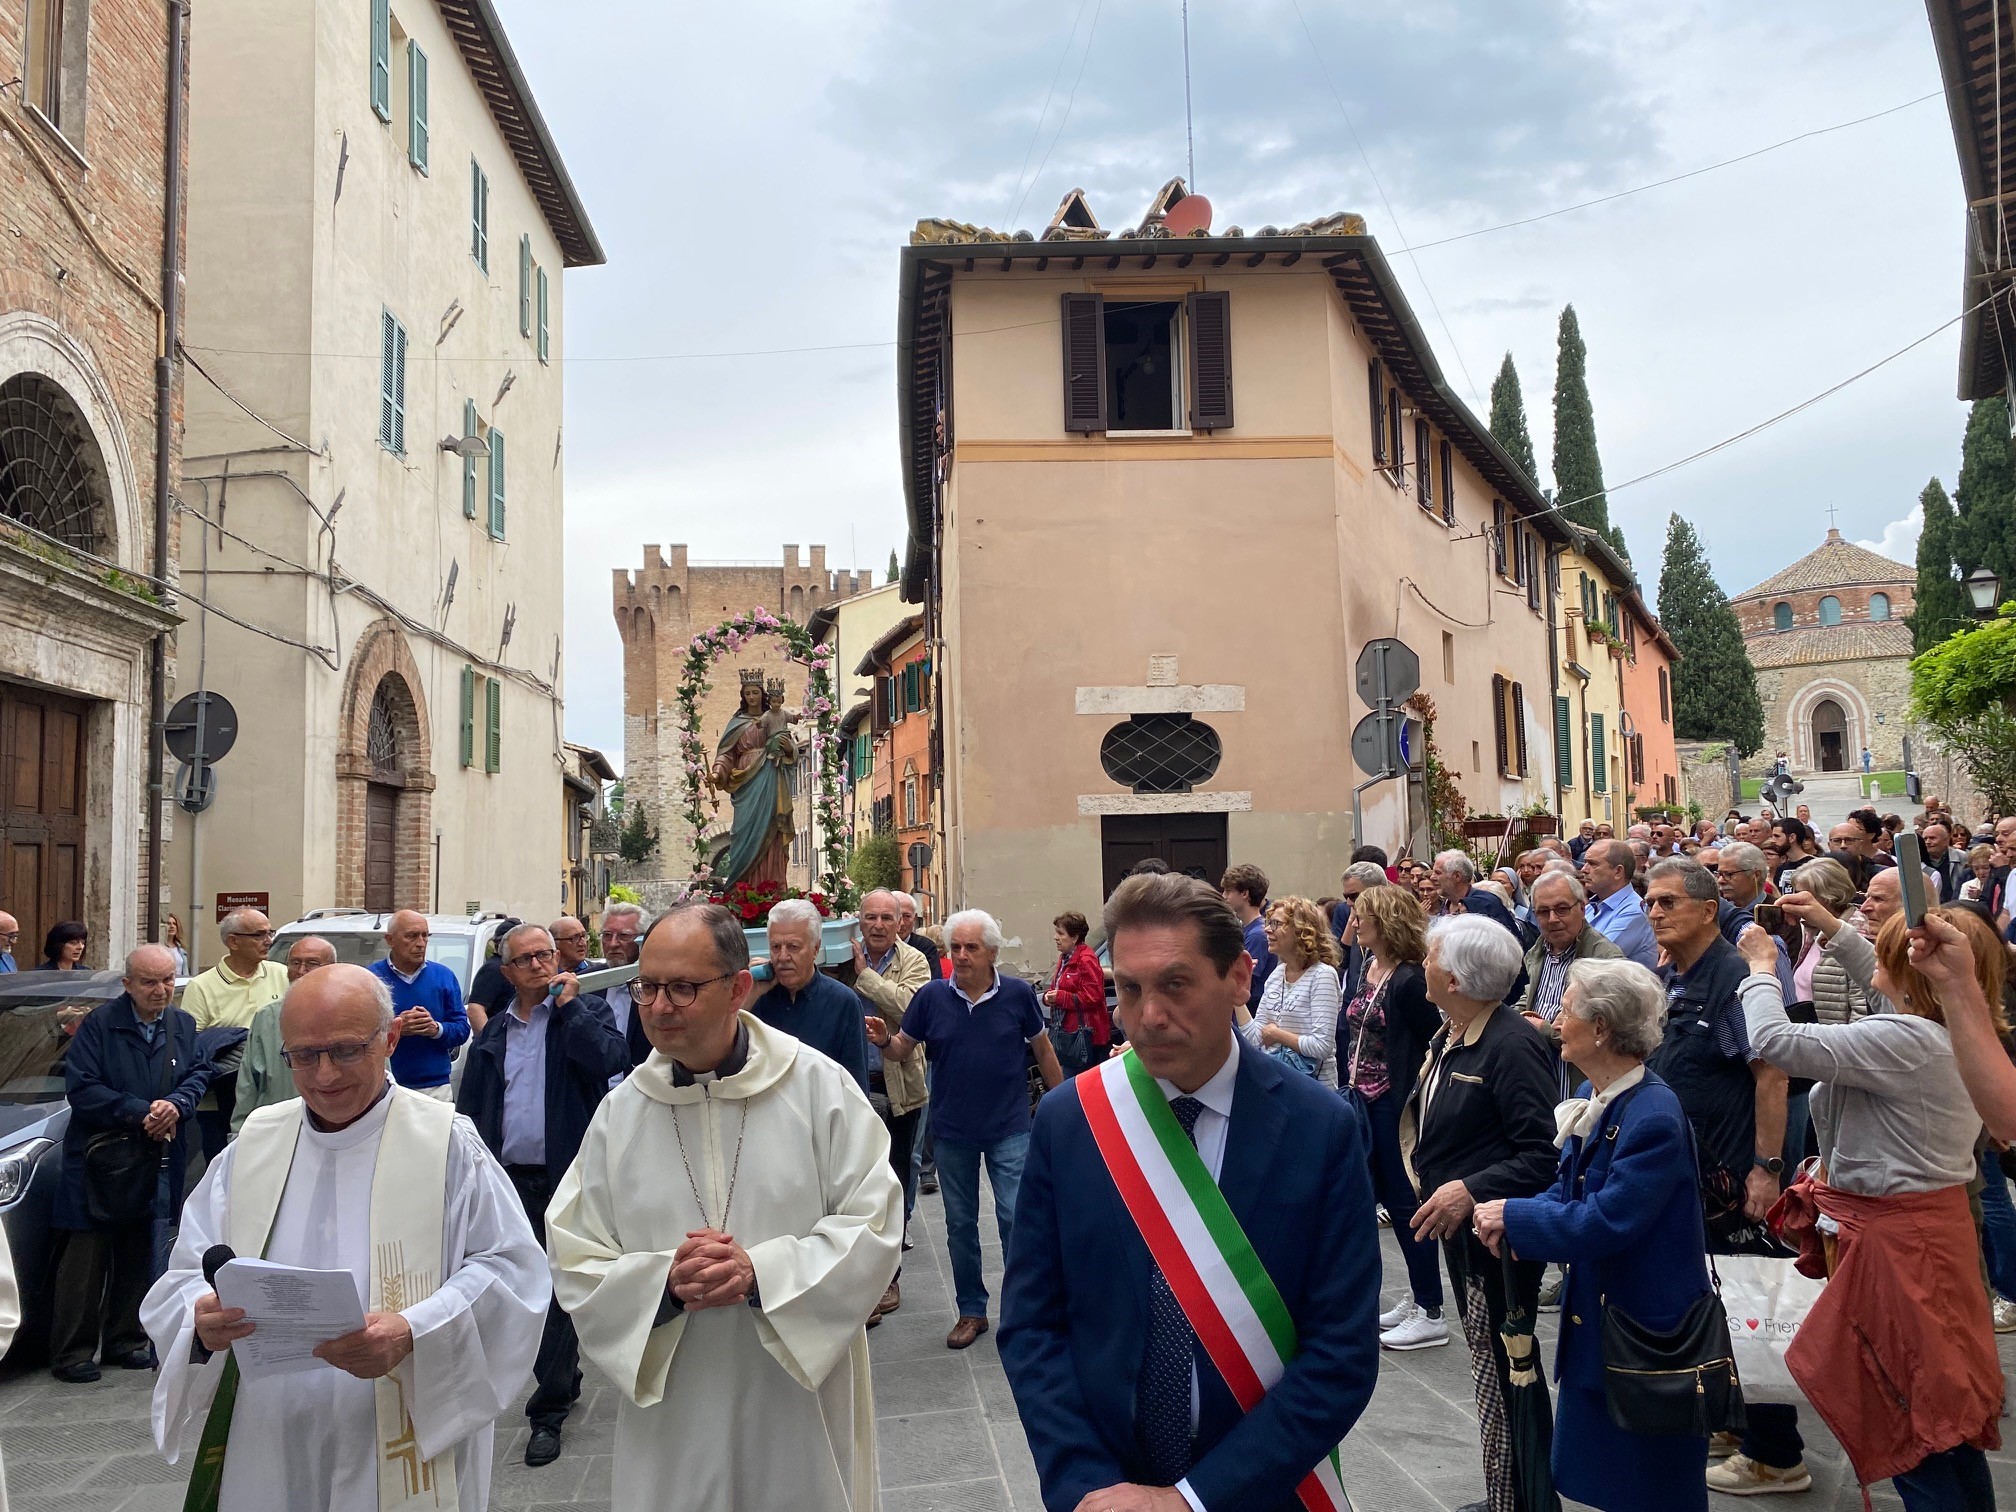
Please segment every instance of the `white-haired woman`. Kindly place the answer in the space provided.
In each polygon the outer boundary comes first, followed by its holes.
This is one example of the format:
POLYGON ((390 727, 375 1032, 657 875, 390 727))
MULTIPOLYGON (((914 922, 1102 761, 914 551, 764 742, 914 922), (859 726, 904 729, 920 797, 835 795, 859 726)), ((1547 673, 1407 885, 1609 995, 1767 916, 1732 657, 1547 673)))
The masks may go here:
POLYGON ((1508 1310, 1535 1314, 1543 1266, 1535 1259, 1503 1264, 1487 1252, 1471 1227, 1477 1203, 1537 1194, 1547 1188, 1556 1167, 1553 1112, 1559 1093, 1551 1047, 1518 1013, 1502 1005, 1524 967, 1518 936, 1491 918, 1463 913, 1436 920, 1430 927, 1425 970, 1428 996, 1448 1021, 1433 1039, 1405 1115, 1414 1130, 1412 1164, 1423 1201, 1412 1222, 1417 1237, 1440 1240, 1470 1347, 1490 1512, 1514 1512, 1523 1467, 1506 1425, 1512 1366, 1502 1339, 1508 1310))
POLYGON ((1629 960, 1583 959, 1571 964, 1557 1027, 1564 1056, 1586 1075, 1577 1095, 1555 1109, 1560 1161, 1554 1186, 1538 1196, 1480 1203, 1473 1220, 1477 1235, 1495 1254, 1508 1246, 1519 1261, 1557 1261, 1567 1266, 1555 1370, 1557 1397, 1553 1465, 1556 1488, 1564 1495, 1597 1508, 1650 1512, 1705 1512, 1707 1438, 1636 1434, 1614 1426, 1607 1411, 1601 1333, 1603 1307, 1612 1305, 1651 1330, 1671 1331, 1708 1290, 1701 1200, 1685 1115, 1676 1093, 1643 1064, 1661 1040, 1666 994, 1654 972, 1629 960))

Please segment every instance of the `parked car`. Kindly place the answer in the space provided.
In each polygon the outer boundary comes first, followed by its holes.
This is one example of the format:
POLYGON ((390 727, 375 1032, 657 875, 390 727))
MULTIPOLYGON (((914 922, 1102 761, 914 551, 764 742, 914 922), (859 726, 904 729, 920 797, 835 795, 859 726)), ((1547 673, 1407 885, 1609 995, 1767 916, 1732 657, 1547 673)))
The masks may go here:
MULTIPOLYGON (((337 962, 369 966, 388 954, 384 933, 392 914, 351 908, 316 909, 278 928, 268 959, 285 963, 288 950, 301 938, 313 935, 328 939, 336 951, 337 962)), ((428 959, 444 964, 456 974, 465 997, 508 917, 496 912, 477 915, 426 915, 430 931, 428 959)))

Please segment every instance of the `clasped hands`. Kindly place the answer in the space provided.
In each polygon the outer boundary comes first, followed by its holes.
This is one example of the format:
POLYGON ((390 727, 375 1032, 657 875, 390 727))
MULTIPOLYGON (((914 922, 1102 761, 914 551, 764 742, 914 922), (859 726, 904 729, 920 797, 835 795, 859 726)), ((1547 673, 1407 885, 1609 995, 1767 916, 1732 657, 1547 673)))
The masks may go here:
POLYGON ((735 1305, 746 1301, 756 1283, 753 1263, 745 1250, 726 1233, 711 1228, 689 1231, 685 1240, 677 1249, 667 1277, 667 1288, 687 1312, 735 1305))
MULTIPOLYGON (((367 1312, 363 1328, 316 1346, 314 1356, 360 1379, 373 1380, 388 1374, 414 1350, 410 1323, 398 1312, 367 1312)), ((195 1334, 204 1348, 214 1354, 227 1350, 234 1341, 248 1336, 256 1330, 243 1309, 224 1307, 213 1291, 200 1296, 194 1306, 195 1334)))
POLYGON ((1189 1504, 1175 1488, 1122 1483, 1087 1494, 1077 1505, 1075 1512, 1189 1512, 1189 1504))
POLYGON ((143 1133, 156 1141, 165 1142, 173 1139, 179 1124, 180 1110, 174 1103, 165 1099, 152 1102, 141 1126, 143 1133))

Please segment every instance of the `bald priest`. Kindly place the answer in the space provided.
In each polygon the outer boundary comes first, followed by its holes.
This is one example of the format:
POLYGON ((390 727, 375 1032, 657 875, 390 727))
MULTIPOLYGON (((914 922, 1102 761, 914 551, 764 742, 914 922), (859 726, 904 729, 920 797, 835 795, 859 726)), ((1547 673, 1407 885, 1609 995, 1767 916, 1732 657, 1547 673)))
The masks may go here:
POLYGON ((171 1463, 193 1453, 189 1512, 474 1512, 488 1506, 493 1421, 528 1384, 551 1292, 547 1266, 510 1182, 470 1124, 445 1103, 392 1082, 387 1065, 399 1033, 386 983, 362 967, 338 964, 308 974, 290 986, 279 1015, 282 1053, 300 1097, 258 1109, 206 1173, 185 1208, 170 1268, 148 1293, 142 1315, 162 1362, 152 1405, 156 1441, 171 1463), (240 1387, 232 1345, 256 1330, 241 1310, 222 1308, 203 1267, 213 1247, 304 1268, 350 1272, 366 1326, 314 1349, 321 1364, 240 1387))
POLYGON ((654 1051, 598 1107, 577 1159, 559 1182, 545 1220, 556 1295, 573 1316, 582 1351, 612 1379, 621 1394, 612 1476, 614 1512, 755 1512, 874 1512, 877 1458, 865 1325, 897 1270, 903 1225, 901 1188, 889 1163, 888 1133, 852 1073, 822 1053, 742 1011, 753 989, 742 923, 717 904, 686 904, 671 909, 646 932, 631 995, 654 1051))

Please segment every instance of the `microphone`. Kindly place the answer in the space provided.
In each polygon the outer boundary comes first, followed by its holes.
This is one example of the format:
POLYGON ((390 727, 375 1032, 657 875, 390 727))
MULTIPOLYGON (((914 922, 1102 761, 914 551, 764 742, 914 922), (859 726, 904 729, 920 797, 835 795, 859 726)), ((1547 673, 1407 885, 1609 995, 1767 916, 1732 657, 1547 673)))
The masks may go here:
POLYGON ((237 1258, 234 1249, 226 1244, 217 1244, 210 1247, 204 1252, 201 1263, 202 1270, 206 1281, 214 1291, 218 1273, 224 1264, 237 1258))

